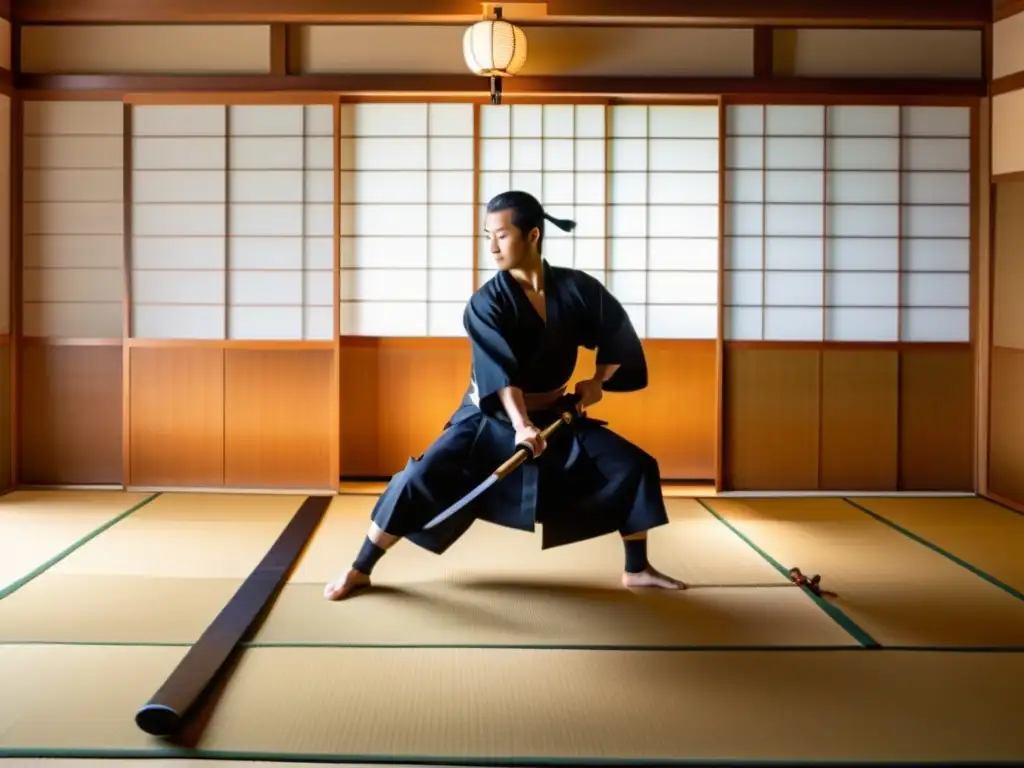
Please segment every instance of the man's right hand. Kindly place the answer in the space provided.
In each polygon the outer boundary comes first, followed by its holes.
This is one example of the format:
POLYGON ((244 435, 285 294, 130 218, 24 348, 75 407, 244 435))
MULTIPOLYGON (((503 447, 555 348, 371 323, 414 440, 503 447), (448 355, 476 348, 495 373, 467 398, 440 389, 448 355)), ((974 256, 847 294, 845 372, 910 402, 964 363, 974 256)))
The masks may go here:
POLYGON ((546 448, 546 442, 541 434, 541 430, 532 424, 525 424, 516 428, 514 440, 514 445, 518 446, 522 444, 527 444, 532 448, 534 458, 540 455, 546 448))

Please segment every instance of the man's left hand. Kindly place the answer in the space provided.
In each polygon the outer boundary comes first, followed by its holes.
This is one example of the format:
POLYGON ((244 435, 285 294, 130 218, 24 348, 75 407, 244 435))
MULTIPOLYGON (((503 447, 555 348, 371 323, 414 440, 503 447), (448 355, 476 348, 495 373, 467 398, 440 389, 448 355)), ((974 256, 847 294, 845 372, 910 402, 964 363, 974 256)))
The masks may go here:
POLYGON ((596 379, 587 379, 577 383, 575 387, 574 394, 580 398, 580 402, 577 405, 578 412, 582 412, 586 408, 590 407, 601 401, 603 394, 602 382, 596 379))

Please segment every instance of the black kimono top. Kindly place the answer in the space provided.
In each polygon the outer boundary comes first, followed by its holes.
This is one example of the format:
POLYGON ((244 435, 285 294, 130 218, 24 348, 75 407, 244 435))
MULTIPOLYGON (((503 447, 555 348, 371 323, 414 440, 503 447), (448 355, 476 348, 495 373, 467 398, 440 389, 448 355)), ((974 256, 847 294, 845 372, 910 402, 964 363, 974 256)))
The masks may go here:
POLYGON ((552 266, 544 261, 544 284, 547 320, 542 319, 515 278, 506 272, 500 272, 477 290, 468 302, 464 315, 464 324, 471 346, 472 358, 471 381, 467 397, 486 415, 499 416, 505 412, 497 393, 505 387, 516 386, 526 393, 544 393, 566 386, 577 364, 579 346, 597 351, 596 365, 620 365, 613 376, 603 384, 603 390, 622 392, 641 390, 647 386, 647 367, 642 344, 623 306, 597 279, 580 270, 552 266))

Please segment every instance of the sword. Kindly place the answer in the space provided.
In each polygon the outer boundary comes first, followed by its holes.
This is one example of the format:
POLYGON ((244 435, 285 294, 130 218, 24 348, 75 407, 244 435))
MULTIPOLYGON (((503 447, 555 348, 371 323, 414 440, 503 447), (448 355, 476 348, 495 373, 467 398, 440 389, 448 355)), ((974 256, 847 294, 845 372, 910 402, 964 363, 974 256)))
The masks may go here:
MULTIPOLYGON (((517 444, 515 453, 495 470, 487 478, 471 491, 432 519, 424 526, 424 530, 430 530, 443 522, 476 499, 495 484, 510 474, 529 459, 533 457, 533 452, 528 443, 517 444)), ((578 415, 575 404, 579 402, 579 398, 573 394, 563 399, 569 402, 569 408, 563 411, 558 419, 546 426, 540 433, 546 442, 563 424, 570 424, 578 415)))

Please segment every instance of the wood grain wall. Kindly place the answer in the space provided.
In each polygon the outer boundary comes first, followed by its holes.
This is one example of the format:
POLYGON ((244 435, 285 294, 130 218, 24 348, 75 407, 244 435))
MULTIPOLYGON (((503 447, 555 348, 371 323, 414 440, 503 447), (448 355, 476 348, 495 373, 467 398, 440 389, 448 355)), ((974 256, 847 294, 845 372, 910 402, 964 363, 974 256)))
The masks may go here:
POLYGON ((1002 3, 996 10, 992 34, 992 132, 991 163, 994 185, 991 216, 992 230, 990 361, 988 393, 987 494, 1024 511, 1024 335, 1024 229, 1024 141, 1021 134, 1021 120, 1024 115, 1024 11, 1019 3, 1002 3))
POLYGON ((1022 428, 1024 424, 1024 306, 1019 299, 1024 292, 1024 179, 1000 182, 996 185, 992 320, 993 324, 989 417, 989 493, 1024 507, 1024 442, 1022 428))
MULTIPOLYGON (((892 345, 888 347, 726 343, 724 361, 723 489, 730 490, 899 490, 970 491, 973 487, 974 380, 973 353, 969 345, 892 345)), ((344 339, 341 371, 359 370, 359 377, 342 376, 342 476, 353 478, 388 476, 420 453, 434 440, 466 390, 470 353, 462 340, 344 339)), ((714 481, 718 459, 716 350, 713 342, 645 341, 650 369, 650 388, 642 394, 609 394, 591 413, 658 458, 665 479, 714 481)), ((592 355, 582 355, 573 379, 588 375, 593 365, 592 355)))
POLYGON ((912 345, 848 348, 814 345, 730 345, 725 346, 723 488, 731 490, 897 490, 970 491, 973 487, 973 353, 968 345, 953 345, 936 348, 912 345))
MULTIPOLYGON (((468 344, 462 339, 374 339, 343 338, 341 409, 342 417, 341 474, 350 478, 387 476, 401 469, 410 457, 418 456, 435 439, 465 394, 469 379, 470 354, 468 344)), ((658 458, 665 478, 708 481, 715 479, 717 448, 717 403, 716 352, 715 341, 669 341, 647 340, 644 344, 650 370, 650 387, 642 393, 609 393, 591 412, 594 417, 609 421, 611 427, 658 458)), ((592 375, 594 367, 594 354, 582 350, 573 381, 592 375)))
POLYGON ((122 355, 120 345, 78 345, 44 342, 33 339, 23 346, 19 365, 20 415, 20 437, 19 450, 21 482, 28 484, 120 484, 124 481, 121 469, 121 445, 122 429, 121 406, 122 355))
POLYGON ((334 434, 331 417, 336 413, 331 403, 333 368, 333 349, 266 349, 194 344, 144 346, 134 344, 130 349, 129 412, 127 429, 128 485, 148 487, 202 487, 319 489, 336 486, 331 469, 334 434))
MULTIPOLYGON (((111 483, 153 487, 333 488, 338 466, 345 477, 387 477, 425 449, 437 435, 465 391, 470 367, 464 339, 345 338, 325 344, 276 344, 127 341, 110 333, 53 334, 41 331, 26 343, 13 364, 0 352, 0 377, 10 370, 17 389, 16 428, 20 483, 111 483), (334 399, 336 372, 340 371, 340 397, 334 399)), ((878 345, 758 344, 648 340, 651 388, 639 394, 609 394, 593 413, 658 458, 666 479, 721 480, 725 489, 972 490, 973 352, 970 345, 878 345)), ((20 65, 30 73, 134 73, 137 77, 191 67, 194 74, 270 72, 280 60, 268 27, 233 28, 234 45, 210 45, 209 29, 155 26, 116 29, 133 44, 99 48, 109 28, 31 27, 19 42, 20 65), (182 60, 180 42, 187 38, 200 55, 182 60)), ((862 34, 842 34, 848 58, 836 59, 835 35, 798 35, 789 74, 847 77, 879 64, 863 55, 862 34)), ((979 66, 980 34, 955 35, 962 44, 954 63, 936 35, 900 35, 902 41, 927 40, 928 53, 909 63, 903 45, 885 49, 903 57, 884 72, 924 77, 972 76, 979 66)), ((338 66, 331 36, 357 29, 308 27, 309 47, 285 52, 301 61, 300 71, 326 73, 353 70, 353 61, 338 66)), ((393 63, 378 45, 362 45, 359 64, 366 72, 393 63)), ((753 51, 747 46, 727 63, 749 69, 753 51)), ((19 271, 10 288, 21 306, 21 254, 13 255, 19 271)), ((463 72, 453 48, 440 47, 452 72, 463 72)), ((594 360, 584 353, 575 378, 589 374, 594 360)), ((579 75, 560 63, 548 61, 552 73, 579 75)), ((605 53, 594 61, 621 74, 605 53)), ((75 94, 82 105, 103 95, 75 94)), ((710 59, 697 57, 692 66, 710 67, 710 59)), ((1004 360, 998 370, 1020 370, 1004 360)), ((1000 374, 1013 390, 1013 374, 1000 374)), ((634 45, 621 50, 655 50, 634 45)))

